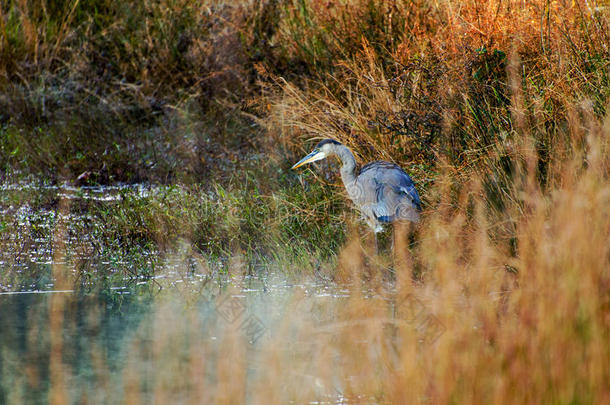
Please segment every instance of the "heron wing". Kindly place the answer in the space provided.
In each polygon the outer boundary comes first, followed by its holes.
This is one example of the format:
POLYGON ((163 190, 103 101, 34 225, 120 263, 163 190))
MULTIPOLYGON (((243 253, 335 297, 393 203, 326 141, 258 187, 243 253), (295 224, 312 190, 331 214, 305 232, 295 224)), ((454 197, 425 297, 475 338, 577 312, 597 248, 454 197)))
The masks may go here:
POLYGON ((388 162, 378 161, 370 163, 363 167, 358 178, 362 184, 368 184, 369 195, 366 199, 374 216, 381 222, 391 222, 402 219, 416 222, 419 218, 419 212, 421 209, 421 203, 415 186, 411 178, 398 166, 388 162))

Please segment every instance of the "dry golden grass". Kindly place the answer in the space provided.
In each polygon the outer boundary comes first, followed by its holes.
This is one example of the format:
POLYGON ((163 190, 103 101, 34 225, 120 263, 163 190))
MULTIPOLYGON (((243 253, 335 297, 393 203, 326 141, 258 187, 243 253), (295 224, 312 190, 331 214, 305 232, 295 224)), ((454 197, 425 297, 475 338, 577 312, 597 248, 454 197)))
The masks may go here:
POLYGON ((303 2, 308 6, 287 7, 287 17, 281 20, 275 42, 290 55, 293 63, 306 64, 313 73, 295 78, 281 71, 258 69, 264 80, 276 89, 263 99, 269 111, 267 125, 276 142, 291 151, 307 149, 304 141, 311 138, 334 137, 353 148, 363 161, 382 159, 395 161, 408 169, 425 185, 438 173, 437 163, 442 160, 452 166, 455 174, 469 176, 472 169, 493 172, 497 163, 489 160, 489 154, 510 155, 514 135, 526 126, 538 151, 543 181, 548 164, 555 154, 562 154, 579 142, 565 124, 581 114, 577 106, 590 99, 592 114, 602 117, 607 106, 609 22, 610 9, 606 4, 582 2, 461 1, 371 2, 358 0, 343 2, 303 2), (515 110, 514 97, 519 97, 520 111, 515 110), (514 73, 511 79, 507 73, 510 67, 514 73), (517 83, 520 93, 513 92, 517 83))

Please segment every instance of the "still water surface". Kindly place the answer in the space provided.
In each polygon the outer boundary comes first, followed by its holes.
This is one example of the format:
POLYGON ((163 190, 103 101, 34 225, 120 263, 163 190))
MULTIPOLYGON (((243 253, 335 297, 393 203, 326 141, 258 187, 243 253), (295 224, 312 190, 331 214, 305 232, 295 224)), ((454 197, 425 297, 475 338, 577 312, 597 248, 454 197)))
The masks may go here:
POLYGON ((226 265, 198 267, 183 251, 159 261, 158 252, 140 250, 121 255, 99 249, 95 234, 86 232, 102 225, 83 214, 61 214, 56 207, 28 204, 29 193, 79 201, 113 202, 127 192, 144 197, 159 190, 138 186, 99 188, 40 187, 30 189, 28 184, 0 187, 0 248, 0 404, 178 403, 241 402, 265 403, 267 396, 274 392, 275 403, 327 403, 378 402, 373 399, 360 397, 357 389, 370 379, 359 367, 369 370, 394 352, 395 332, 390 327, 395 312, 391 300, 365 291, 364 301, 349 302, 353 295, 348 289, 313 274, 300 280, 262 268, 251 274, 228 271, 226 265), (64 255, 57 255, 56 224, 61 221, 67 225, 63 240, 64 255), (141 276, 143 266, 152 268, 148 276, 141 276), (129 276, 133 266, 139 266, 134 277, 129 276), (25 193, 26 198, 16 198, 13 193, 25 193))
MULTIPOLYGON (((249 380, 267 367, 259 351, 280 334, 291 335, 292 328, 299 328, 307 323, 320 325, 330 319, 336 304, 347 298, 348 293, 323 283, 307 283, 292 285, 278 277, 269 277, 264 280, 246 277, 238 280, 180 282, 166 285, 162 291, 148 284, 129 289, 117 289, 94 294, 60 291, 13 292, 0 294, 0 403, 44 404, 49 402, 59 390, 68 403, 117 403, 126 401, 136 393, 142 404, 159 400, 159 389, 170 391, 160 394, 174 396, 177 391, 183 391, 178 397, 193 397, 194 381, 211 391, 198 396, 217 398, 218 371, 236 361, 249 380), (193 375, 193 368, 202 369, 193 375)), ((277 347, 278 354, 297 357, 313 355, 303 342, 282 339, 284 347, 277 347)), ((343 403, 341 395, 322 394, 320 400, 327 403, 343 403)))

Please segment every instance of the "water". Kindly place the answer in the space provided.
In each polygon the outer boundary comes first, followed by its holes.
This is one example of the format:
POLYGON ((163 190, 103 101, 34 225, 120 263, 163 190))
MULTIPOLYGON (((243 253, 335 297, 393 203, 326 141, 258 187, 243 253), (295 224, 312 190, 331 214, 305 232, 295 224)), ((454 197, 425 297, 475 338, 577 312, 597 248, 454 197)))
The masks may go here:
POLYGON ((103 297, 77 296, 59 292, 52 294, 24 294, 0 296, 0 360, 0 403, 43 404, 49 402, 51 390, 51 353, 60 351, 62 374, 69 376, 70 382, 65 384, 71 403, 76 403, 78 398, 90 397, 100 388, 95 376, 106 372, 110 382, 121 375, 112 372, 124 369, 125 349, 138 326, 145 324, 150 313, 151 299, 133 296, 117 298, 109 296, 103 297), (60 345, 50 337, 54 332, 50 327, 53 305, 57 305, 58 300, 67 307, 62 312, 63 319, 58 328, 61 336, 60 345))
MULTIPOLYGON (((264 279, 250 278, 226 279, 222 281, 175 280, 159 290, 147 283, 133 289, 116 289, 100 294, 84 294, 63 291, 0 293, 0 403, 45 404, 58 395, 70 403, 121 403, 135 396, 146 403, 178 395, 178 402, 187 398, 216 398, 221 370, 236 363, 240 381, 251 380, 250 385, 267 367, 265 358, 271 341, 283 341, 281 348, 272 343, 279 355, 297 358, 311 356, 318 348, 292 334, 305 325, 322 324, 331 318, 337 304, 349 296, 348 292, 323 283, 308 283, 292 285, 280 277, 271 276, 264 279), (199 393, 197 386, 207 387, 210 392, 199 393), (194 368, 201 370, 192 375, 194 368)), ((341 403, 340 394, 333 398, 321 394, 319 403, 341 403)), ((314 386, 321 384, 313 376, 303 376, 314 386)))
POLYGON ((98 231, 105 224, 85 210, 61 211, 56 200, 69 200, 73 206, 83 203, 112 204, 127 193, 142 199, 160 190, 144 186, 126 186, 103 188, 75 188, 19 184, 0 187, 0 301, 0 404, 171 403, 198 403, 223 402, 340 404, 345 403, 377 403, 380 399, 370 397, 372 381, 380 386, 388 380, 384 375, 397 357, 398 328, 424 323, 409 316, 399 318, 397 309, 415 307, 428 324, 429 317, 419 302, 396 300, 394 293, 380 295, 378 290, 353 290, 313 275, 298 278, 262 268, 255 272, 233 271, 225 262, 202 264, 186 242, 169 255, 137 246, 131 250, 100 238, 98 231))
MULTIPOLYGON (((0 292, 46 290, 53 289, 52 264, 58 260, 53 256, 57 249, 58 223, 65 224, 65 231, 61 236, 63 258, 59 260, 70 264, 79 275, 92 275, 91 282, 95 283, 101 279, 105 279, 115 286, 122 286, 133 281, 130 277, 124 277, 125 273, 137 276, 152 273, 155 257, 159 254, 152 248, 142 248, 136 245, 131 252, 115 239, 109 239, 104 233, 109 225, 100 214, 106 209, 118 204, 127 197, 133 199, 146 199, 165 189, 144 184, 88 187, 59 186, 40 183, 30 180, 17 183, 0 184, 0 292), (60 208, 60 201, 65 201, 70 208, 64 211, 60 208)), ((81 276, 81 285, 91 283, 81 276)))

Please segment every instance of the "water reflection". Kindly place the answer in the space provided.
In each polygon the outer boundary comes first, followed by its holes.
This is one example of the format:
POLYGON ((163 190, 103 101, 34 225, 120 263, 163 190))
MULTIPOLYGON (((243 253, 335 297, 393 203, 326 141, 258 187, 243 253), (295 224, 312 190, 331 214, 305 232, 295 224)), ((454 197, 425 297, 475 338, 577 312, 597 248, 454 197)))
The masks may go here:
POLYGON ((82 296, 71 293, 56 292, 52 294, 16 294, 0 296, 0 350, 2 362, 0 384, 0 403, 46 403, 53 397, 57 399, 59 389, 65 389, 72 403, 88 397, 92 400, 100 396, 117 377, 113 372, 124 367, 125 349, 135 329, 146 323, 151 314, 152 297, 146 294, 121 295, 112 293, 95 296, 82 296))
MULTIPOLYGON (((255 393, 246 392, 247 380, 255 381, 261 371, 274 366, 261 359, 262 350, 277 333, 286 333, 286 320, 298 323, 307 318, 311 322, 331 316, 332 302, 344 299, 346 294, 323 283, 292 285, 279 277, 256 278, 247 277, 237 280, 184 282, 169 284, 161 291, 148 284, 128 290, 118 290, 86 295, 70 292, 4 293, 0 295, 0 403, 131 403, 197 400, 244 398, 255 393)), ((277 354, 302 356, 301 351, 310 352, 313 348, 297 340, 276 348, 277 354)))

